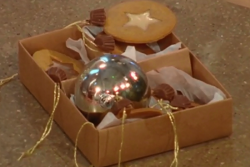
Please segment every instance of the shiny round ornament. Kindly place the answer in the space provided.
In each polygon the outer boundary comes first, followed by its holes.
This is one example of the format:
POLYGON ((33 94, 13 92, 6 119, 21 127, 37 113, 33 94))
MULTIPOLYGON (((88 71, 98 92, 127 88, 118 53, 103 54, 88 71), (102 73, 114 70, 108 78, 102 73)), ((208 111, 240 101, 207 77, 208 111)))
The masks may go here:
POLYGON ((100 114, 107 113, 119 99, 125 98, 131 101, 134 108, 147 107, 149 102, 150 94, 150 87, 149 89, 147 78, 145 74, 136 62, 127 57, 120 55, 106 55, 96 58, 91 61, 86 65, 84 70, 77 79, 75 87, 75 103, 78 108, 82 111, 86 113, 95 113, 100 114))

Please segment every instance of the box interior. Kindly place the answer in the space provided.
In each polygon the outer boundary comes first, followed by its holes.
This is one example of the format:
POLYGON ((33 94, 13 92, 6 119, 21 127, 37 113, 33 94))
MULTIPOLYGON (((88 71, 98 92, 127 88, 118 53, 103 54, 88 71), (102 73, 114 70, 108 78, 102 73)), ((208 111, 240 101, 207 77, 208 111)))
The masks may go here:
MULTIPOLYGON (((164 55, 153 58, 148 59, 138 63, 142 67, 143 71, 147 72, 158 68, 170 66, 174 66, 179 69, 187 73, 195 78, 205 82, 214 86, 220 89, 225 93, 227 98, 231 97, 227 91, 224 88, 217 80, 202 64, 184 45, 183 48, 177 51, 168 54, 168 56, 164 55), (178 59, 175 58, 178 56, 178 59)), ((43 49, 49 49, 57 51, 75 58, 77 58, 78 54, 70 49, 66 48, 65 42, 68 38, 77 39, 81 38, 81 33, 74 27, 69 28, 55 31, 54 31, 53 35, 47 33, 29 38, 22 41, 23 45, 32 56, 36 51, 43 49), (46 41, 50 41, 49 43, 46 41)), ((67 97, 69 98, 71 94, 74 94, 74 85, 77 78, 73 78, 63 81, 62 82, 62 88, 67 97)), ((163 46, 166 47, 174 43, 180 42, 179 40, 174 34, 170 34, 169 37, 164 39, 158 42, 163 46)))
MULTIPOLYGON (((232 97, 230 95, 218 81, 202 64, 196 57, 191 54, 187 48, 178 51, 172 52, 174 53, 169 53, 168 56, 164 55, 163 56, 159 56, 156 58, 151 58, 138 63, 142 68, 144 72, 148 72, 162 67, 173 66, 187 73, 192 76, 192 77, 207 83, 216 87, 222 90, 225 94, 227 98, 228 98, 232 97), (176 57, 177 56, 180 58, 176 59, 176 57), (205 70, 200 70, 203 69, 205 70)), ((68 80, 62 82, 63 88, 69 98, 70 94, 74 94, 74 86, 76 78, 68 80)))
MULTIPOLYGON (((200 80, 217 87, 218 88, 222 90, 225 94, 227 99, 232 97, 230 95, 211 73, 206 69, 196 57, 191 54, 187 48, 185 48, 178 51, 176 51, 167 55, 160 56, 156 58, 152 58, 147 60, 145 60, 139 63, 143 70, 146 72, 157 69, 162 67, 173 66, 179 69, 184 71, 195 78, 200 80)), ((67 80, 62 82, 64 92, 65 92, 68 98, 72 94, 74 94, 74 88, 76 79, 70 79, 72 80, 67 80)), ((180 112, 187 112, 191 109, 187 109, 182 111, 180 112)), ((202 107, 204 107, 212 104, 204 104, 206 105, 202 105, 202 107)), ((151 119, 155 119, 153 118, 148 118, 151 119)), ((175 112, 176 113, 180 111, 175 112)), ((101 131, 103 130, 98 130, 101 131)))

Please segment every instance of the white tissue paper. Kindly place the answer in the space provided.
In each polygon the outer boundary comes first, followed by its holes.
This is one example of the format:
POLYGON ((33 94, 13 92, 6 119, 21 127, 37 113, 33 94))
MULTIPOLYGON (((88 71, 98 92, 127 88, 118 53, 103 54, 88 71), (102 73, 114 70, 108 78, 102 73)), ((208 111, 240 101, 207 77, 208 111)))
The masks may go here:
MULTIPOLYGON (((161 107, 160 106, 159 104, 158 106, 158 101, 152 96, 150 97, 149 106, 151 108, 158 109, 162 111, 161 107)), ((165 104, 169 104, 169 101, 165 100, 161 101, 165 104)))
POLYGON ((156 51, 156 53, 161 51, 161 49, 157 42, 153 42, 155 43, 150 43, 146 44, 147 46, 151 48, 155 53, 156 51))
POLYGON ((207 104, 213 103, 219 101, 224 100, 224 98, 220 93, 216 92, 214 95, 214 98, 207 104))
POLYGON ((89 33, 93 34, 93 39, 94 37, 95 36, 99 34, 99 33, 103 32, 103 27, 95 26, 86 26, 83 28, 85 33, 89 33))
POLYGON ((125 56, 126 56, 132 59, 137 62, 139 62, 143 60, 157 56, 164 55, 171 52, 179 50, 181 47, 181 42, 171 45, 165 49, 161 51, 154 54, 147 55, 138 51, 137 52, 134 46, 127 46, 127 47, 124 53, 121 54, 125 56))
POLYGON ((172 66, 168 67, 164 67, 156 70, 159 72, 153 71, 151 71, 147 73, 147 75, 150 87, 153 88, 160 84, 165 83, 169 84, 172 87, 177 91, 179 91, 191 101, 197 102, 201 104, 205 104, 214 102, 222 100, 226 97, 224 93, 219 89, 202 81, 196 79, 191 76, 183 71, 176 68, 172 66))
POLYGON ((87 52, 84 46, 85 46, 85 44, 83 40, 83 39, 74 40, 70 38, 68 38, 66 42, 66 47, 78 53, 80 56, 83 62, 86 64, 90 61, 87 55, 87 52))
MULTIPOLYGON (((74 40, 70 38, 68 38, 66 42, 66 47, 78 53, 80 56, 83 62, 86 64, 90 61, 87 55, 87 52, 85 46, 85 42, 82 38, 77 40, 74 40)), ((91 40, 94 40, 95 38, 91 33, 89 29, 89 27, 83 27, 82 30, 88 37, 90 37, 91 40)), ((92 30, 96 30, 96 31, 98 30, 94 29, 92 30)))
POLYGON ((128 57, 133 60, 136 61, 137 61, 137 52, 134 46, 127 46, 126 50, 125 51, 122 55, 128 57))
MULTIPOLYGON (((112 112, 108 112, 103 119, 99 124, 97 127, 98 130, 101 130, 102 129, 111 127, 120 125, 122 124, 122 120, 117 118, 112 112)), ((127 119, 126 118, 125 123, 133 122, 134 121, 141 120, 139 119, 127 119)))
MULTIPOLYGON (((137 51, 136 50, 134 46, 127 46, 126 50, 125 51, 122 55, 126 56, 138 62, 155 56, 163 55, 170 52, 178 50, 181 48, 181 42, 174 44, 161 51, 159 46, 158 43, 150 43, 146 45, 149 47, 157 53, 148 55, 145 54, 137 51)), ((90 61, 87 55, 87 52, 85 47, 85 43, 83 39, 74 40, 70 38, 66 40, 66 47, 78 53, 83 61, 85 62, 85 64, 89 62, 90 61)), ((104 30, 102 28, 94 26, 86 26, 82 28, 82 31, 92 40, 94 40, 96 35, 104 30)))
POLYGON ((72 93, 70 96, 70 101, 74 104, 75 104, 74 95, 72 93))
POLYGON ((89 28, 85 27, 83 27, 82 30, 91 40, 95 40, 95 38, 89 30, 89 28))

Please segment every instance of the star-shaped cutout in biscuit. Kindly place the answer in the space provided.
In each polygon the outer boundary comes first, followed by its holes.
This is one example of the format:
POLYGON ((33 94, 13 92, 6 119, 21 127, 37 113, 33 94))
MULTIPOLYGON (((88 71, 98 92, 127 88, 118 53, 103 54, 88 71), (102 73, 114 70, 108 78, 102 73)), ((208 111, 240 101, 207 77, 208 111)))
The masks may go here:
POLYGON ((136 14, 126 13, 127 17, 128 15, 129 21, 123 26, 135 26, 139 28, 140 28, 145 31, 149 26, 149 25, 159 22, 160 20, 150 17, 150 11, 146 11, 146 12, 140 14, 136 14))

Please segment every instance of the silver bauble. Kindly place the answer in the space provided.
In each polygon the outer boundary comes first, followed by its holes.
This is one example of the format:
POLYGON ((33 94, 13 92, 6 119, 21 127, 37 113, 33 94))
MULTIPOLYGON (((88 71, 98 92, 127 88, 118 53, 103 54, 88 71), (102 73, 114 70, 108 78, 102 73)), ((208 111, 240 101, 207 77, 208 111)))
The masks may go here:
POLYGON ((133 108, 148 107, 150 95, 150 87, 149 89, 147 78, 145 74, 136 62, 129 58, 124 56, 118 55, 106 55, 96 58, 91 61, 86 65, 84 70, 77 79, 75 87, 75 104, 82 112, 87 113, 107 113, 112 107, 115 103, 118 98, 125 98, 129 100, 134 104, 133 108))

